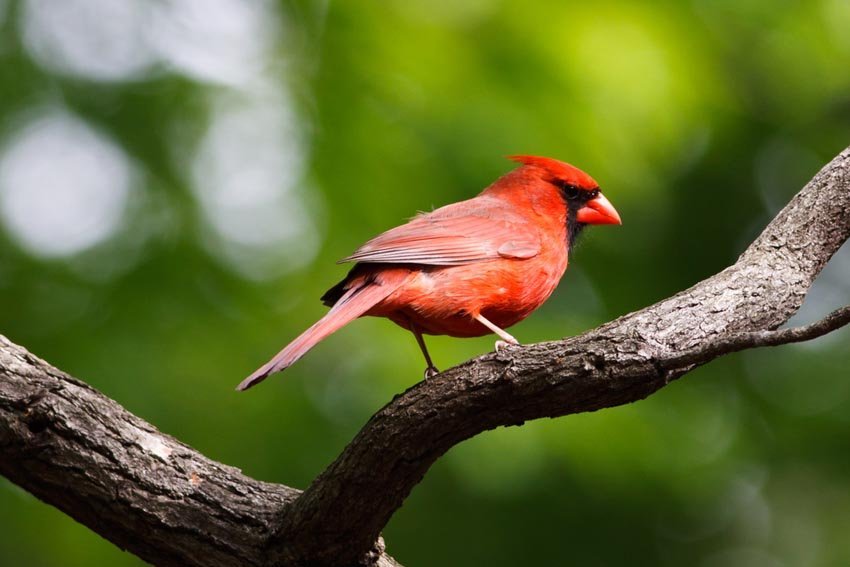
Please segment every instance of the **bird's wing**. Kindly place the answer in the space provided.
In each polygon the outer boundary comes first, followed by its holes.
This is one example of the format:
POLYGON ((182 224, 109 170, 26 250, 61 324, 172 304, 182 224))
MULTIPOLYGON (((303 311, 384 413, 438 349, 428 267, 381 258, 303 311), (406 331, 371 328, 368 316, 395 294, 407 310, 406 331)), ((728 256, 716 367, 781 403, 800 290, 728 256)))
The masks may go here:
POLYGON ((410 222, 387 231, 370 240, 340 262, 395 263, 453 266, 502 258, 526 259, 536 256, 540 251, 541 244, 538 232, 529 221, 497 204, 479 199, 453 204, 413 218, 410 222))

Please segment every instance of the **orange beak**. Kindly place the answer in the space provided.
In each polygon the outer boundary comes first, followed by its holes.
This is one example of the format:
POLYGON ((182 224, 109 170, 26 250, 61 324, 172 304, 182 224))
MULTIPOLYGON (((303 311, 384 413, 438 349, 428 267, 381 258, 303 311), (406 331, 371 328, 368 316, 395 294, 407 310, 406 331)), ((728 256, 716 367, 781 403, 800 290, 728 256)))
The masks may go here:
POLYGON ((584 207, 578 210, 576 218, 578 222, 586 224, 614 224, 618 225, 622 224, 619 214, 610 202, 600 192, 597 197, 587 202, 584 207))

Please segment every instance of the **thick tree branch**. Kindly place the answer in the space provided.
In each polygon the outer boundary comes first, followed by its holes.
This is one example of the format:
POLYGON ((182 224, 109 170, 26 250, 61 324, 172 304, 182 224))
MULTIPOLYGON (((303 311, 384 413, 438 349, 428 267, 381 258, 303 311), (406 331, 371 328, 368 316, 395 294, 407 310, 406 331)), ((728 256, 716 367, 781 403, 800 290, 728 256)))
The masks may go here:
POLYGON ((800 328, 777 330, 801 305, 815 277, 850 234, 850 148, 827 165, 771 223, 733 266, 673 297, 573 338, 512 349, 479 357, 405 391, 374 416, 333 464, 304 492, 247 478, 235 469, 213 462, 142 421, 87 385, 70 377, 0 337, 0 473, 55 506, 120 546, 158 565, 311 565, 396 564, 382 550, 379 532, 433 462, 452 446, 483 431, 528 420, 594 410, 640 400, 694 368, 724 354, 758 346, 773 346, 817 337, 850 322, 850 308, 840 309, 820 322, 800 328))
POLYGON ((264 564, 264 549, 280 510, 300 495, 298 490, 248 479, 236 469, 213 462, 177 440, 163 434, 84 383, 65 374, 0 337, 0 473, 48 503, 55 506, 119 546, 157 565, 196 565, 219 566, 264 564))

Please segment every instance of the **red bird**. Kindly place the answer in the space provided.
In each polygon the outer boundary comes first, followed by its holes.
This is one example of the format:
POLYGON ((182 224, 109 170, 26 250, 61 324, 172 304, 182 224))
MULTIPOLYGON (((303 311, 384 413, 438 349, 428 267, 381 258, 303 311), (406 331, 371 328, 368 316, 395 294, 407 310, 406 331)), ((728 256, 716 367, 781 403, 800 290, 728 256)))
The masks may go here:
POLYGON ((589 175, 566 163, 545 157, 511 156, 522 165, 501 177, 476 197, 416 216, 409 222, 378 235, 341 262, 357 262, 346 277, 320 298, 331 310, 237 387, 238 391, 250 388, 271 374, 286 369, 320 341, 360 316, 384 316, 413 333, 427 362, 426 378, 437 373, 424 343, 423 334, 477 337, 493 332, 503 340, 496 342, 496 349, 519 342, 503 329, 518 323, 543 304, 556 287, 568 264, 568 253, 582 229, 589 224, 621 224, 620 216, 589 175))

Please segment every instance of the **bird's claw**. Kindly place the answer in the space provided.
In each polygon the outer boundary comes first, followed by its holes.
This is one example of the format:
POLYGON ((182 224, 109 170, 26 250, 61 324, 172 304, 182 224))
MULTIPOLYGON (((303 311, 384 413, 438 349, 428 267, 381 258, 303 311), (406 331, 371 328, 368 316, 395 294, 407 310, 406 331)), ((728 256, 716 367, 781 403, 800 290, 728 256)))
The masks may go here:
POLYGON ((510 342, 502 340, 497 340, 494 347, 496 352, 500 352, 508 348, 508 347, 519 346, 519 342, 510 342))
POLYGON ((439 371, 436 367, 432 366, 429 366, 425 369, 424 374, 424 379, 429 379, 435 376, 439 373, 439 371))

